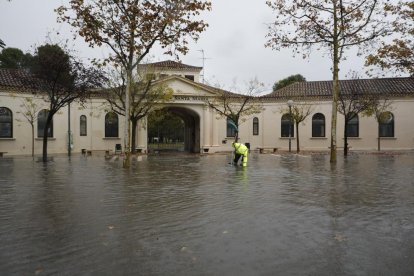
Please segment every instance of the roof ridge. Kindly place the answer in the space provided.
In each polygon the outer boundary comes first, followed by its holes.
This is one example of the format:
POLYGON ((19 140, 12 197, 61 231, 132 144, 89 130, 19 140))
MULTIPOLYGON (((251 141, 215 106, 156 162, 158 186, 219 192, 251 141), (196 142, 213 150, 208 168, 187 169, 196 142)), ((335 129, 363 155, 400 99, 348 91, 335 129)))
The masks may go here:
MULTIPOLYGON (((363 91, 369 91, 377 93, 395 95, 414 95, 414 77, 398 77, 396 78, 387 78, 365 79, 354 79, 340 80, 340 85, 343 92, 348 94, 353 85, 359 85, 363 91)), ((327 96, 331 95, 332 85, 333 87, 333 80, 328 81, 312 81, 296 82, 292 84, 274 91, 264 96, 267 97, 299 97, 322 96, 327 96)))
POLYGON ((163 60, 165 61, 160 61, 156 62, 141 64, 143 66, 150 66, 152 65, 158 67, 162 67, 180 69, 185 69, 183 68, 190 69, 196 69, 200 70, 204 67, 201 67, 190 65, 180 62, 182 61, 167 60, 163 60))
MULTIPOLYGON (((367 81, 386 80, 391 80, 410 79, 414 79, 414 77, 412 76, 409 76, 405 77, 394 77, 376 78, 368 78, 350 79, 339 79, 339 81, 362 81, 367 80, 367 81)), ((309 81, 299 81, 292 83, 292 85, 294 84, 303 83, 307 83, 326 82, 333 82, 333 80, 313 80, 309 81)), ((283 89, 282 87, 281 89, 283 89)))

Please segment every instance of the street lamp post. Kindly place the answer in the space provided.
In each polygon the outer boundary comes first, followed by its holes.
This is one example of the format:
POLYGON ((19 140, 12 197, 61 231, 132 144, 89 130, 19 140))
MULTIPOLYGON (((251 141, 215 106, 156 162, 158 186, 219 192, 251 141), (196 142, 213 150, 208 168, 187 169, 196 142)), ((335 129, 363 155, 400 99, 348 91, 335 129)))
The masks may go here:
POLYGON ((291 110, 293 103, 293 101, 292 100, 288 100, 287 105, 288 103, 289 111, 289 152, 291 152, 291 146, 292 130, 292 114, 291 110))

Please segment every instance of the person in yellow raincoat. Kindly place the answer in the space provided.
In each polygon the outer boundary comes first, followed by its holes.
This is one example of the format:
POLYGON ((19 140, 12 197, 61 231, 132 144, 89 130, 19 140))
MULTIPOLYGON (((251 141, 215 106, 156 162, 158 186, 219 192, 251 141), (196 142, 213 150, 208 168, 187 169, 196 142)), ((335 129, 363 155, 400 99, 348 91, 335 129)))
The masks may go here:
POLYGON ((248 156, 248 151, 249 151, 247 146, 241 143, 235 142, 233 142, 232 145, 235 151, 234 164, 236 166, 241 156, 243 156, 242 162, 242 166, 245 167, 247 166, 248 156))

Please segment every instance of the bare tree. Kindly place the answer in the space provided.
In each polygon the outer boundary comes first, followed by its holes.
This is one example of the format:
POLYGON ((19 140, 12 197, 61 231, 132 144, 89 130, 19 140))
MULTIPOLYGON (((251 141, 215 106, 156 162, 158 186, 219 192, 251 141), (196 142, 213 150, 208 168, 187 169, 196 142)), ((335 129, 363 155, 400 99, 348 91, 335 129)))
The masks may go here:
MULTIPOLYGON (((130 118, 132 126, 131 144, 132 148, 131 152, 135 154, 136 148, 136 131, 139 120, 145 117, 159 105, 168 101, 172 98, 173 90, 165 85, 160 81, 155 81, 151 78, 146 77, 153 75, 147 72, 149 70, 139 70, 137 73, 133 74, 133 80, 131 84, 130 105, 130 118)), ((109 86, 110 88, 105 91, 105 96, 110 106, 111 110, 120 115, 125 116, 126 105, 125 96, 126 83, 125 74, 114 69, 110 75, 112 76, 109 80, 109 86)))
POLYGON ((392 102, 387 95, 374 95, 376 94, 372 95, 372 99, 370 105, 366 110, 364 114, 368 116, 373 116, 376 120, 378 125, 377 150, 380 151, 381 149, 381 124, 384 124, 389 123, 394 120, 392 113, 391 114, 392 108, 392 102))
POLYGON ((186 54, 188 50, 188 38, 197 40, 200 33, 206 29, 207 25, 203 20, 194 20, 203 10, 210 10, 211 4, 202 0, 189 1, 185 0, 158 0, 150 1, 128 0, 114 0, 110 1, 92 0, 88 1, 80 0, 70 0, 69 7, 61 6, 56 10, 60 21, 67 22, 77 30, 79 35, 83 37, 92 47, 105 45, 111 49, 112 53, 104 62, 112 62, 121 66, 125 77, 125 106, 126 110, 125 117, 124 152, 125 150, 124 167, 130 167, 130 144, 131 140, 130 121, 130 99, 133 86, 133 72, 150 52, 154 45, 158 44, 164 49, 166 54, 174 55, 176 53, 186 54))
POLYGON ((33 98, 25 98, 21 100, 21 104, 20 106, 22 109, 22 111, 16 112, 21 114, 27 121, 31 126, 32 143, 31 148, 31 152, 32 158, 34 155, 34 129, 35 123, 37 120, 38 112, 43 108, 37 104, 36 103, 33 98))
POLYGON ((296 141, 296 150, 298 154, 300 151, 300 141, 299 128, 299 124, 306 120, 307 117, 311 114, 313 110, 313 106, 311 104, 307 103, 296 103, 292 104, 291 109, 286 108, 282 108, 281 111, 282 114, 287 114, 291 115, 291 120, 295 123, 296 133, 297 138, 296 141), (291 110, 291 114, 290 113, 291 110))
POLYGON ((324 49, 328 51, 331 57, 333 78, 332 103, 331 146, 330 161, 335 163, 337 158, 336 154, 337 140, 336 130, 337 124, 337 107, 340 88, 339 85, 339 77, 340 63, 344 58, 344 54, 347 49, 354 46, 361 48, 368 43, 378 37, 386 34, 386 30, 385 21, 382 15, 383 9, 379 0, 351 0, 347 1, 339 0, 328 0, 324 1, 314 0, 301 0, 297 1, 275 0, 267 0, 267 5, 275 11, 277 15, 275 21, 269 26, 268 39, 266 46, 278 50, 282 48, 292 48, 294 53, 300 53, 303 48, 303 58, 307 57, 315 46, 319 50, 324 49))
POLYGON ((238 141, 239 125, 247 120, 248 117, 253 114, 260 113, 263 109, 263 105, 260 98, 258 97, 262 90, 263 84, 260 83, 256 77, 248 82, 247 89, 246 93, 242 94, 234 93, 220 89, 216 89, 217 96, 213 97, 206 97, 206 104, 211 108, 221 117, 228 119, 233 124, 236 131, 235 139, 236 143, 238 141))
POLYGON ((359 115, 368 110, 376 102, 372 95, 363 89, 359 82, 357 73, 353 73, 353 79, 346 81, 341 81, 341 91, 339 95, 338 110, 340 114, 344 115, 344 156, 347 156, 349 148, 348 145, 348 132, 349 123, 359 115))

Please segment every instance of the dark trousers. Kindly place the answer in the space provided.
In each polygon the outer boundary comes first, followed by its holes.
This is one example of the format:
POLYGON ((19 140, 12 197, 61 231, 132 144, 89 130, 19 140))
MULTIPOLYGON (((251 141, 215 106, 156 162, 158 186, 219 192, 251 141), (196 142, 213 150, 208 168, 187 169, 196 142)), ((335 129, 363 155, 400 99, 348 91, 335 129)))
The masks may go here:
POLYGON ((237 153, 235 153, 234 160, 234 165, 238 165, 237 164, 239 160, 242 155, 241 155, 237 153))

